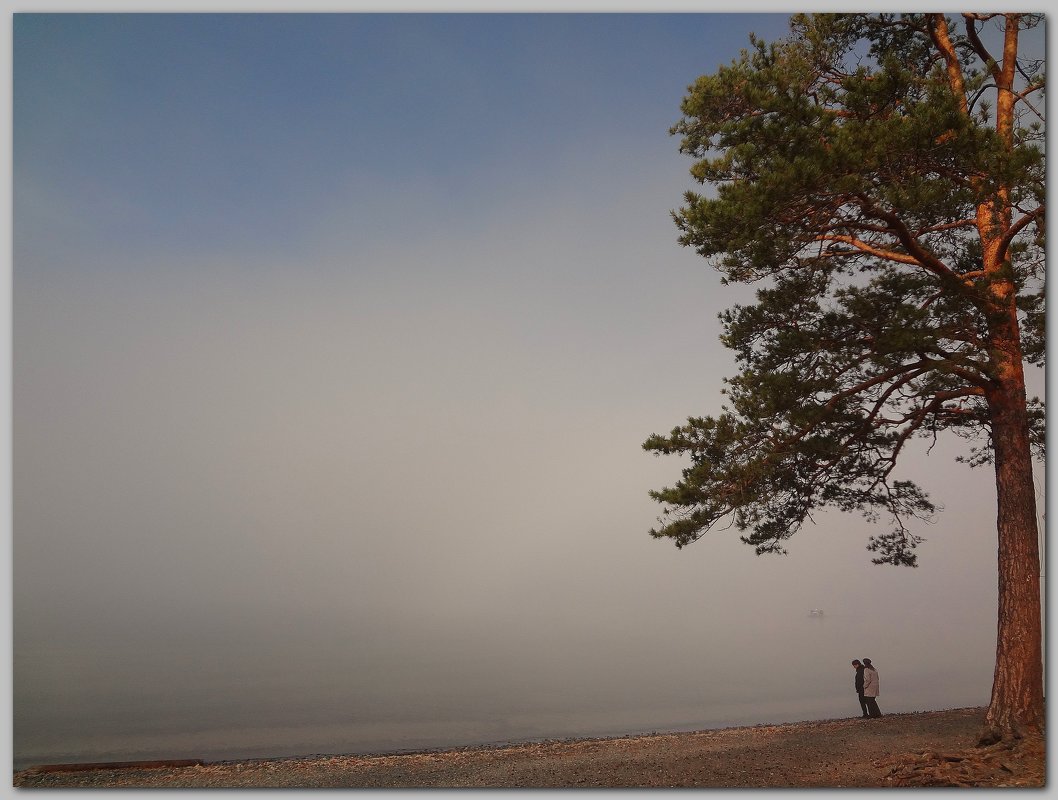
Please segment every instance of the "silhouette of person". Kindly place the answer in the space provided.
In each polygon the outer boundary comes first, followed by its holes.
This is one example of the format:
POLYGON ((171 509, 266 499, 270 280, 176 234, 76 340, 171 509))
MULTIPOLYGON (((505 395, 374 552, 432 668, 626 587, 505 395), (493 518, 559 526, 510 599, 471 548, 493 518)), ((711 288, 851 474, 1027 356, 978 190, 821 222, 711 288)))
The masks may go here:
POLYGON ((869 718, 869 709, 864 694, 864 665, 857 659, 850 662, 855 671, 854 686, 858 696, 862 714, 862 718, 869 718))
POLYGON ((880 695, 879 686, 879 677, 877 671, 869 658, 863 658, 864 669, 863 682, 863 694, 870 717, 881 717, 882 713, 880 710, 876 698, 880 695))

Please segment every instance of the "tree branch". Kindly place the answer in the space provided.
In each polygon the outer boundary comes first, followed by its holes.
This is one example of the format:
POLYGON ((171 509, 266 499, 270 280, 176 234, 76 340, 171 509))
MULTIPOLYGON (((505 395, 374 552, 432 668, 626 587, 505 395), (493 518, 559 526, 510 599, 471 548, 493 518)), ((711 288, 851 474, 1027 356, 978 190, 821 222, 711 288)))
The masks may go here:
POLYGON ((997 62, 986 49, 978 34, 975 23, 978 19, 978 15, 964 13, 963 15, 967 38, 972 48, 982 60, 995 80, 999 80, 999 71, 997 62))
POLYGON ((935 46, 945 61, 949 83, 953 93, 959 100, 962 113, 968 113, 968 106, 961 66, 955 49, 949 37, 946 18, 943 13, 929 14, 929 35, 935 46))
POLYGON ((1016 235, 1035 219, 1045 214, 1045 205, 1041 205, 1032 211, 1024 215, 1011 225, 1000 241, 997 253, 997 257, 1000 261, 1005 260, 1007 250, 1016 235))
POLYGON ((943 281, 961 291, 972 288, 972 284, 948 268, 943 262, 920 245, 898 215, 878 207, 866 196, 861 194, 857 197, 864 212, 888 223, 893 233, 908 252, 912 260, 902 262, 915 264, 938 276, 943 281))
POLYGON ((965 218, 953 222, 922 228, 914 232, 915 237, 928 234, 943 232, 956 229, 976 227, 975 219, 965 218))
POLYGON ((924 354, 920 354, 924 363, 938 371, 957 376, 976 386, 984 388, 990 385, 990 380, 988 376, 976 373, 957 364, 953 363, 948 359, 932 359, 924 354))
MULTIPOLYGON (((837 235, 818 236, 814 241, 828 241, 839 242, 853 246, 860 253, 865 253, 873 256, 900 263, 922 266, 919 260, 910 255, 883 249, 873 246, 861 240, 851 236, 837 235)), ((851 251, 836 251, 835 254, 845 254, 851 251)))

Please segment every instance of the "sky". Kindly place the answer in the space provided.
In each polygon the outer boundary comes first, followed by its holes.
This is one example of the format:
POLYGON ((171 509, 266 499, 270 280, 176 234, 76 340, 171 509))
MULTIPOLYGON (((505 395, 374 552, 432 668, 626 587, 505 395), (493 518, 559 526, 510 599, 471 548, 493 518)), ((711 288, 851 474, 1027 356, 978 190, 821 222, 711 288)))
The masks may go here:
POLYGON ((883 712, 987 704, 996 642, 995 478, 954 463, 957 441, 916 452, 902 470, 946 509, 927 527, 918 570, 873 565, 865 548, 874 528, 859 517, 826 512, 789 542, 788 557, 759 557, 725 530, 681 551, 647 534, 660 510, 646 493, 678 479, 682 463, 643 452, 643 439, 720 408, 722 383, 735 361, 719 344, 718 312, 751 296, 745 287, 727 287, 693 251, 679 247, 669 213, 694 185, 670 129, 688 83, 736 57, 752 32, 771 40, 786 32, 786 14, 601 15, 15 15, 13 66, 13 623, 15 763, 371 751, 857 715, 849 659, 870 656, 881 672, 883 712))

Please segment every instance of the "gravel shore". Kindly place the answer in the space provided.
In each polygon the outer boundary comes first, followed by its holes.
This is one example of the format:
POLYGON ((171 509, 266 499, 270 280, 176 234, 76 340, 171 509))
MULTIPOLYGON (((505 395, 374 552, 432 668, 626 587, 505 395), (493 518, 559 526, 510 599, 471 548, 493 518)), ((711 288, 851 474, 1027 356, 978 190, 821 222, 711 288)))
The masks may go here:
POLYGON ((14 775, 16 787, 321 788, 385 788, 760 787, 873 787, 918 785, 1043 786, 1044 760, 1042 741, 1030 746, 1003 747, 985 752, 972 748, 983 721, 984 709, 975 708, 891 715, 878 719, 844 719, 617 738, 559 741, 390 755, 342 756, 237 761, 151 768, 131 767, 65 771, 25 770, 14 775))

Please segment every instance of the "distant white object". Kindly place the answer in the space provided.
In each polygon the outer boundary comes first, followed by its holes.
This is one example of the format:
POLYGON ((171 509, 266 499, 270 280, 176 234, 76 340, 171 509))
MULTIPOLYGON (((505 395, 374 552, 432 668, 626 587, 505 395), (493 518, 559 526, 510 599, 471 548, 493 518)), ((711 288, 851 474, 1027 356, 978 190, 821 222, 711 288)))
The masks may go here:
POLYGON ((823 616, 824 614, 823 609, 811 609, 809 613, 810 616, 823 616))

